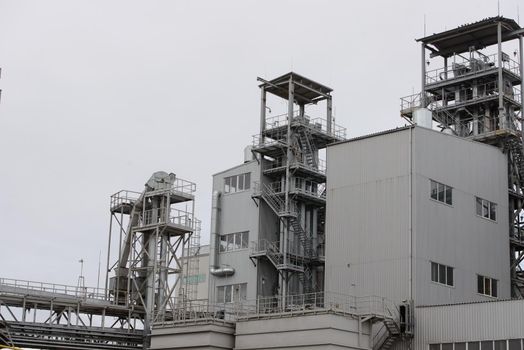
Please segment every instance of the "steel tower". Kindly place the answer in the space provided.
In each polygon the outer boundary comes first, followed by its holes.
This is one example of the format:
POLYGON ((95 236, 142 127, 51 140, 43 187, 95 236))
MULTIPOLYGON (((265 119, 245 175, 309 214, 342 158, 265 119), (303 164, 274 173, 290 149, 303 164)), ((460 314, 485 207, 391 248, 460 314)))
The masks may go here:
POLYGON ((261 94, 260 134, 254 136, 253 152, 259 155, 258 159, 261 163, 261 180, 256 183, 254 197, 258 202, 268 206, 273 214, 274 220, 278 220, 279 231, 274 236, 277 240, 263 239, 259 240, 251 255, 252 259, 267 259, 279 275, 279 295, 284 296, 301 293, 309 293, 323 290, 324 242, 324 223, 326 198, 325 187, 326 178, 324 161, 319 158, 319 151, 325 148, 327 144, 345 139, 345 129, 334 124, 332 116, 332 89, 292 72, 269 81, 259 78, 261 94), (272 117, 265 116, 268 109, 266 99, 268 92, 287 101, 288 114, 272 117), (326 101, 326 117, 313 119, 305 114, 305 106, 314 105, 322 101, 326 101))
MULTIPOLYGON (((145 330, 149 329, 152 322, 159 317, 170 317, 165 313, 175 309, 175 304, 185 303, 192 287, 186 278, 181 278, 182 262, 190 263, 190 259, 184 259, 184 254, 189 252, 191 248, 198 244, 200 225, 200 221, 194 218, 194 193, 197 187, 194 183, 178 178, 173 173, 156 172, 146 184, 143 192, 121 191, 111 196, 110 210, 111 214, 108 252, 111 252, 111 241, 113 236, 117 235, 119 243, 118 260, 111 265, 109 253, 108 258, 106 285, 107 298, 130 308, 143 308, 145 312, 145 330), (180 289, 178 298, 172 296, 177 283, 185 283, 180 289), (112 270, 115 276, 108 277, 112 270)), ((186 274, 191 270, 186 268, 186 274)))

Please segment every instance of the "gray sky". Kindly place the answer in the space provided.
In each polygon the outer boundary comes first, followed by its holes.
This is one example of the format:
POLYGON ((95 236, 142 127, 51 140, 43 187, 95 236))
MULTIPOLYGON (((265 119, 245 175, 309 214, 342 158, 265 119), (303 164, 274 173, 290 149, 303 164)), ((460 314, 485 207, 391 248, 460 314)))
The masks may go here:
MULTIPOLYGON (((209 235, 211 175, 241 162, 244 148, 258 130, 259 96, 256 77, 273 78, 292 70, 333 88, 336 123, 348 128, 349 137, 404 125, 399 116, 399 97, 419 91, 420 49, 413 39, 423 36, 425 14, 428 34, 497 14, 497 0, 463 1, 310 1, 302 0, 176 1, 44 1, 0 0, 0 58, 2 99, 0 103, 0 276, 76 285, 80 257, 86 260, 86 284, 95 286, 99 251, 106 256, 109 195, 121 189, 141 190, 153 171, 164 170, 197 183, 197 216, 203 220, 205 241, 209 235)), ((501 14, 517 19, 517 0, 500 0, 501 14)))

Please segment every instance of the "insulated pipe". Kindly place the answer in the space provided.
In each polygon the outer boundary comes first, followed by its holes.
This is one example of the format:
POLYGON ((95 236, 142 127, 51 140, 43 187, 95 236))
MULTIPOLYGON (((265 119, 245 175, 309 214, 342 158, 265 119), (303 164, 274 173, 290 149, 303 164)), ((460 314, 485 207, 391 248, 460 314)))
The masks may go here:
POLYGON ((224 266, 220 267, 219 262, 219 245, 220 243, 218 231, 218 223, 220 207, 219 202, 221 193, 218 191, 213 191, 212 198, 211 224, 210 241, 210 246, 213 250, 210 255, 210 265, 209 270, 212 275, 220 277, 233 275, 235 273, 235 269, 229 266, 224 266))

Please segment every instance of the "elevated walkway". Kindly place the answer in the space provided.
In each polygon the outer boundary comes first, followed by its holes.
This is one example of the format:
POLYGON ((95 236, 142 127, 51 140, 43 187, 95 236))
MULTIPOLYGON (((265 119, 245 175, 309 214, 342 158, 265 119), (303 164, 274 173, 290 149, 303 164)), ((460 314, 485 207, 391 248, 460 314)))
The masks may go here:
POLYGON ((132 306, 115 305, 112 300, 106 298, 104 291, 98 289, 0 278, 0 343, 6 346, 27 347, 45 349, 137 349, 142 347, 145 334, 143 330, 142 319, 145 311, 140 307, 132 306))

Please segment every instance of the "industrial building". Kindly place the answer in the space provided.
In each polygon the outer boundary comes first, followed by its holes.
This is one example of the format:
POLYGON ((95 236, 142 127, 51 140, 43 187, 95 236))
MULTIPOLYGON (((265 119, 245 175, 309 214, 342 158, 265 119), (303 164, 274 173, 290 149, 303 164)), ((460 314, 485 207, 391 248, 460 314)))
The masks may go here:
POLYGON ((421 92, 401 99, 401 115, 408 125, 347 140, 345 129, 333 122, 331 88, 294 72, 269 80, 259 78, 260 97, 259 130, 244 152, 244 162, 213 175, 213 184, 209 257, 200 245, 200 222, 194 216, 195 184, 164 172, 154 173, 142 192, 121 191, 111 197, 111 219, 106 287, 101 291, 55 289, 17 281, 0 281, 0 340, 9 345, 85 349, 143 348, 160 349, 335 349, 524 350, 524 288, 522 264, 524 257, 524 166, 522 102, 524 98, 524 30, 514 20, 496 16, 416 40, 421 44, 421 92), (284 100, 287 112, 278 115, 272 102, 284 100))

